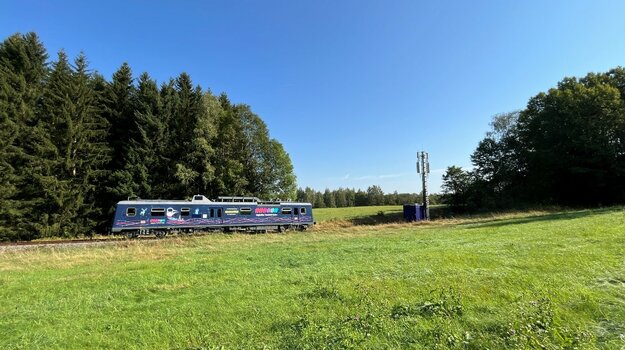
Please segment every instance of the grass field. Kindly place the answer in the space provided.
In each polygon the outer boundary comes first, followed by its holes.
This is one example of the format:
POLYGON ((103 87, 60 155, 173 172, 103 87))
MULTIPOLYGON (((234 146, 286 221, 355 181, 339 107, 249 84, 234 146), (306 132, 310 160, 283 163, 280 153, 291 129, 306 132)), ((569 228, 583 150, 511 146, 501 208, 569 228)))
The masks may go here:
POLYGON ((322 208, 314 209, 314 218, 317 223, 320 223, 332 220, 348 220, 376 216, 380 213, 384 213, 386 215, 396 216, 402 214, 403 210, 401 206, 365 206, 363 207, 328 208, 322 208))
MULTIPOLYGON (((329 213, 315 212, 320 225, 314 230, 301 233, 249 235, 213 235, 157 241, 139 241, 85 248, 49 248, 0 252, 0 348, 145 348, 170 349, 255 348, 415 348, 430 349, 537 348, 620 349, 625 347, 625 216, 622 208, 558 212, 532 212, 458 220, 445 220, 422 224, 337 225, 329 213)), ((370 213, 378 218, 378 209, 370 213)))
MULTIPOLYGON (((368 206, 356 207, 334 208, 322 208, 314 209, 314 218, 317 223, 322 223, 330 221, 348 221, 353 224, 375 224, 401 221, 403 216, 403 206, 390 206, 368 206)), ((430 206, 433 217, 441 216, 441 209, 445 207, 441 205, 434 205, 430 206)))

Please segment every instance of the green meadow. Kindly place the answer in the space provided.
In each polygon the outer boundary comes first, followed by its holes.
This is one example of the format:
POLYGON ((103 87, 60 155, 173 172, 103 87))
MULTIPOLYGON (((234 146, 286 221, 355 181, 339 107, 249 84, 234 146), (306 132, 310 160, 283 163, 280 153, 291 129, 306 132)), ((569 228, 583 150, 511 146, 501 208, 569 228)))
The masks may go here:
MULTIPOLYGON (((402 221, 403 215, 403 206, 384 205, 386 206, 368 206, 354 207, 332 208, 324 208, 314 209, 314 220, 318 223, 322 223, 330 221, 338 221, 340 225, 346 223, 353 224, 372 225, 376 224, 398 222, 402 221)), ((445 205, 430 205, 432 217, 441 217, 445 215, 445 205)))
POLYGON ((402 208, 383 208, 315 210, 318 226, 309 231, 280 234, 214 234, 158 240, 142 240, 83 247, 55 247, 0 251, 0 349, 56 348, 61 349, 110 348, 189 349, 247 348, 292 349, 354 348, 477 349, 622 349, 625 345, 625 217, 623 208, 570 211, 539 211, 442 220, 416 224, 387 223, 379 218, 396 217, 402 208))
POLYGON ((379 216, 379 214, 395 216, 402 215, 404 209, 400 206, 364 206, 360 207, 329 208, 314 209, 314 218, 317 223, 321 223, 333 220, 350 220, 366 218, 374 216, 379 216))

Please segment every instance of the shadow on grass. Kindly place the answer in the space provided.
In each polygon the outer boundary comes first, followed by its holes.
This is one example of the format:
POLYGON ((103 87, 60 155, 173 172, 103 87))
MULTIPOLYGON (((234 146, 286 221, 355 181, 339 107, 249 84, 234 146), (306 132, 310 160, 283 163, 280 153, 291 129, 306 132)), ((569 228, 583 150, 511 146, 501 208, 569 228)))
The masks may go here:
POLYGON ((611 208, 602 208, 600 209, 588 209, 584 210, 568 211, 549 213, 516 218, 502 218, 482 219, 476 222, 459 224, 461 226, 465 226, 468 228, 501 227, 511 225, 551 221, 570 220, 608 213, 621 210, 623 209, 611 208))
POLYGON ((380 212, 378 214, 365 216, 356 217, 349 220, 353 225, 376 225, 392 223, 403 222, 403 212, 394 212, 390 213, 380 212))
MULTIPOLYGON (((544 213, 533 215, 528 211, 527 216, 519 217, 495 217, 491 218, 486 215, 498 214, 505 215, 507 212, 486 213, 486 212, 470 214, 459 216, 454 211, 447 207, 439 206, 430 209, 430 216, 432 220, 447 219, 453 218, 460 219, 475 220, 474 222, 460 223, 457 225, 469 228, 498 227, 536 222, 542 222, 564 220, 569 220, 618 211, 623 211, 624 208, 620 207, 577 210, 565 209, 551 209, 553 213, 544 213)), ((356 217, 346 220, 356 226, 360 225, 371 226, 395 223, 405 223, 402 212, 381 212, 376 214, 356 217)), ((522 213, 522 211, 513 211, 508 214, 522 213)))
MULTIPOLYGON (((404 223, 406 222, 403 217, 403 212, 399 211, 400 212, 381 212, 373 215, 361 216, 349 219, 348 221, 355 225, 366 225, 370 226, 377 225, 395 223, 404 223)), ((445 217, 449 215, 450 213, 449 209, 445 207, 434 207, 430 209, 430 216, 432 220, 440 219, 445 217)))

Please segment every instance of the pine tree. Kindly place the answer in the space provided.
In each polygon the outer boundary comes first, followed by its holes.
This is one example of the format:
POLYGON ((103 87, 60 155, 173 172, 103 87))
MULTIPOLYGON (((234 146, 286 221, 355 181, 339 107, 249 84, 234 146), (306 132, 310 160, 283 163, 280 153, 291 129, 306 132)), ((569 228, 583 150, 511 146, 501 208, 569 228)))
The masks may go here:
MULTIPOLYGON (((16 140, 19 135, 18 133, 19 127, 14 117, 16 114, 14 110, 16 106, 12 102, 18 99, 17 93, 10 82, 17 80, 18 76, 10 68, 10 62, 2 62, 5 60, 0 58, 0 153, 3 157, 0 157, 0 241, 14 239, 13 228, 20 215, 19 209, 15 199, 18 192, 18 175, 14 166, 16 162, 16 140)), ((0 46, 0 57, 2 56, 4 47, 0 46)))
POLYGON ((375 206, 380 205, 384 205, 384 193, 380 186, 374 185, 369 187, 368 187, 367 191, 368 205, 375 206))
POLYGON ((367 193, 360 189, 357 190, 354 195, 354 200, 355 206, 366 206, 371 205, 368 198, 367 193))
POLYGON ((306 192, 300 186, 297 190, 296 197, 296 201, 301 202, 305 202, 306 200, 306 192))
POLYGON ((133 100, 135 96, 136 90, 133 84, 132 71, 130 67, 127 63, 123 63, 119 69, 113 75, 112 80, 105 92, 105 107, 104 114, 110 125, 108 137, 108 142, 112 150, 111 166, 113 170, 123 169, 127 161, 127 151, 130 146, 130 141, 136 136, 137 132, 136 124, 134 122, 134 105, 133 100))
POLYGON ((37 134, 35 128, 37 121, 37 104, 42 92, 44 79, 47 72, 46 64, 47 54, 45 49, 36 34, 30 33, 25 35, 17 34, 13 35, 0 44, 0 156, 0 215, 0 240, 33 239, 33 231, 29 229, 29 216, 38 198, 28 195, 24 189, 25 184, 29 184, 33 169, 25 165, 33 160, 32 150, 37 134))
POLYGON ((166 146, 165 132, 166 128, 161 115, 162 106, 159 91, 155 81, 151 79, 147 73, 143 73, 139 79, 135 104, 135 115, 139 136, 131 145, 129 153, 129 157, 136 165, 135 180, 138 185, 138 195, 144 198, 159 197, 159 194, 154 192, 160 181, 159 175, 163 172, 164 155, 166 146))
POLYGON ((315 197, 313 205, 316 208, 324 208, 326 207, 324 199, 324 194, 318 191, 315 193, 315 197))
POLYGON ((347 188, 346 191, 346 206, 351 207, 355 206, 356 204, 356 193, 354 189, 351 189, 347 188))
POLYGON ((99 116, 97 108, 97 96, 89 73, 85 56, 81 54, 75 61, 75 69, 71 68, 65 54, 61 50, 55 63, 44 92, 42 111, 41 130, 42 139, 39 153, 42 170, 36 177, 36 184, 41 188, 43 201, 38 211, 41 218, 34 226, 44 236, 62 235, 69 236, 87 232, 94 227, 99 216, 94 197, 95 191, 103 176, 104 167, 108 160, 108 153, 105 141, 106 131, 106 121, 99 116))
POLYGON ((308 187, 306 187, 304 191, 305 191, 305 197, 304 202, 310 203, 313 204, 315 203, 315 192, 312 188, 308 187))
POLYGON ((161 151, 159 158, 159 166, 161 171, 157 174, 158 180, 154 185, 152 189, 157 198, 178 198, 180 194, 178 194, 176 189, 175 166, 175 161, 179 155, 174 152, 172 143, 175 139, 171 125, 171 121, 175 119, 178 102, 178 95, 175 88, 174 80, 170 79, 167 83, 162 84, 160 90, 160 95, 161 107, 159 117, 160 122, 163 126, 163 138, 162 143, 158 146, 161 151))
POLYGON ((338 188, 340 189, 334 191, 334 195, 336 200, 336 206, 339 207, 345 207, 347 206, 347 202, 346 193, 345 189, 341 188, 338 188))
POLYGON ((96 225, 102 214, 101 210, 96 204, 96 196, 98 187, 102 186, 107 178, 109 171, 106 165, 110 163, 111 152, 107 139, 109 124, 102 115, 98 102, 98 94, 95 89, 94 78, 88 67, 86 56, 82 52, 75 60, 73 76, 76 109, 75 124, 81 125, 74 134, 72 151, 74 164, 72 171, 73 181, 76 185, 76 199, 80 204, 78 215, 74 220, 79 225, 74 233, 87 233, 96 225))
POLYGON ((248 182, 245 176, 244 159, 245 148, 243 132, 239 120, 236 116, 233 105, 230 102, 226 95, 222 93, 218 99, 223 110, 217 122, 217 136, 214 143, 215 155, 215 175, 212 195, 227 195, 248 194, 246 190, 248 182))
POLYGON ((134 101, 136 93, 136 89, 133 84, 132 72, 130 66, 124 62, 121 67, 113 74, 112 80, 104 91, 104 108, 103 113, 110 126, 107 139, 112 151, 112 156, 108 166, 111 172, 105 196, 107 200, 108 212, 112 214, 113 206, 118 200, 133 196, 138 196, 141 191, 141 185, 136 182, 137 174, 141 174, 141 162, 137 163, 136 155, 131 152, 132 145, 140 136, 135 115, 135 108, 134 101))
POLYGON ((176 88, 178 96, 178 103, 174 117, 170 122, 170 129, 175 141, 170 149, 177 155, 175 165, 175 172, 174 176, 178 182, 177 191, 180 195, 190 195, 207 191, 214 174, 214 168, 212 163, 213 151, 212 145, 215 134, 215 122, 209 112, 209 108, 215 105, 217 101, 212 101, 205 96, 199 86, 193 87, 191 79, 188 74, 182 73, 176 80, 176 88))
POLYGON ((325 207, 331 208, 335 208, 336 206, 335 199, 333 194, 327 187, 323 195, 323 199, 325 204, 325 207))

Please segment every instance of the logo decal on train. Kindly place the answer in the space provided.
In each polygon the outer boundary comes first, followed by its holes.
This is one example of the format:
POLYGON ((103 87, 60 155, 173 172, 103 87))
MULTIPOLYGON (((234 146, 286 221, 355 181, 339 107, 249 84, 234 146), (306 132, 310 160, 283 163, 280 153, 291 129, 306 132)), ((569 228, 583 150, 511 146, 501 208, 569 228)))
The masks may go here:
POLYGON ((225 209, 225 214, 228 215, 237 215, 239 212, 240 211, 236 208, 229 208, 225 209))
POLYGON ((255 210, 255 214, 258 216, 274 216, 278 214, 279 210, 279 208, 275 207, 257 207, 255 210))

